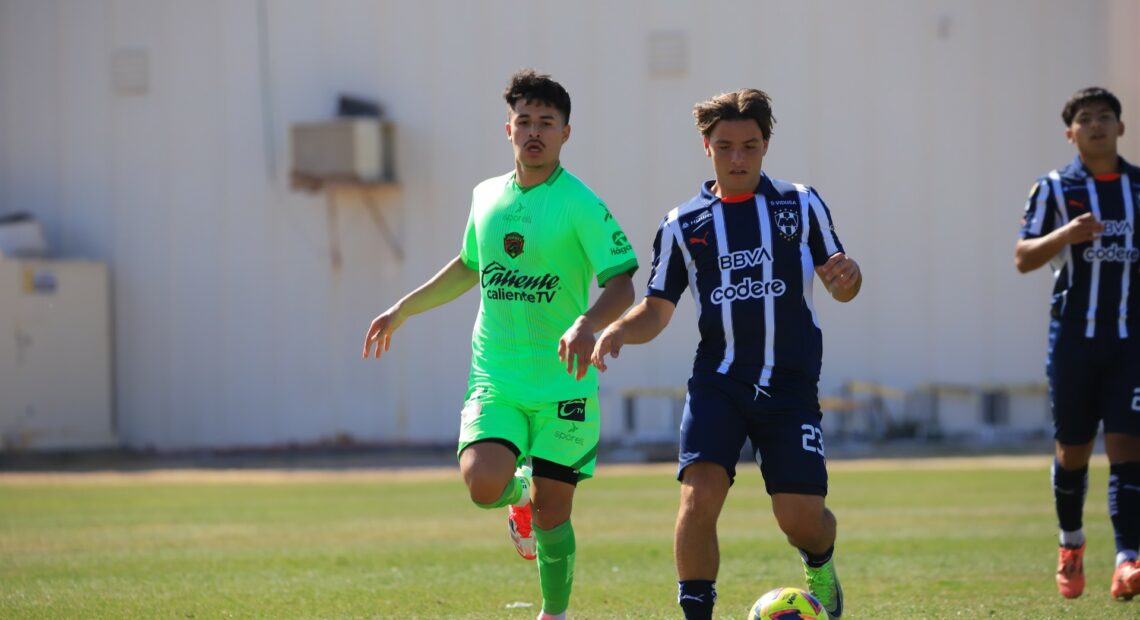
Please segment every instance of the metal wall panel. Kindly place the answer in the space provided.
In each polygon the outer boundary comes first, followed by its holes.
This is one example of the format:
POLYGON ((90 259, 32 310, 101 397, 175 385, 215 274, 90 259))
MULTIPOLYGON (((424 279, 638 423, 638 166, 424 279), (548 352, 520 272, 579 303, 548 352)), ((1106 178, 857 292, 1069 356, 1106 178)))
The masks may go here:
MULTIPOLYGON (((368 320, 457 254, 472 186, 511 167, 500 93, 511 70, 530 65, 551 72, 574 98, 573 131, 563 162, 604 197, 640 252, 643 288, 652 234, 662 215, 712 174, 689 114, 693 103, 721 91, 754 85, 772 93, 778 122, 765 167, 774 176, 816 185, 832 209, 844 242, 867 274, 859 299, 844 306, 815 295, 825 337, 823 394, 854 378, 904 388, 936 382, 991 384, 1042 381, 1049 276, 1014 272, 1012 254, 1024 197, 1034 177, 1072 157, 1057 118, 1063 100, 1077 88, 1101 82, 1124 96, 1126 123, 1140 128, 1140 79, 1131 64, 1137 45, 1120 20, 1136 19, 1135 5, 1117 0, 1076 3, 1054 0, 680 3, 588 1, 518 8, 511 2, 390 1, 32 2, 0 0, 0 211, 28 209, 41 218, 58 253, 108 261, 113 281, 117 416, 128 446, 169 449, 342 441, 447 442, 454 438, 466 377, 475 295, 407 322, 380 363, 358 359, 368 320), (376 98, 396 125, 398 185, 363 197, 346 191, 333 202, 288 190, 288 124, 329 118, 341 92, 376 98), (117 51, 145 51, 149 74, 144 94, 115 90, 111 75, 117 51), (654 70, 652 42, 663 36, 686 51, 667 71, 654 70), (377 212, 393 229, 400 253, 377 230, 377 212)), ((631 386, 683 386, 695 343, 692 303, 683 299, 673 323, 654 344, 630 348, 602 379, 607 432, 619 428, 620 390, 631 386)), ((1136 140, 1123 142, 1126 156, 1140 159, 1136 140)))

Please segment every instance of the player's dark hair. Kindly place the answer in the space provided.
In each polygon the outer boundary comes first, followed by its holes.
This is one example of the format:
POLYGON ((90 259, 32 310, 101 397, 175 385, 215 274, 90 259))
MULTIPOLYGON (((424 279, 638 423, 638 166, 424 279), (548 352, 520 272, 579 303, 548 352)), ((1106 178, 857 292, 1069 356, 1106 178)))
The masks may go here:
POLYGON ((704 137, 710 136, 716 123, 723 120, 754 120, 759 126, 765 140, 770 139, 775 119, 772 113, 770 97, 763 91, 755 89, 743 89, 733 92, 720 94, 709 100, 694 105, 693 113, 697 127, 704 137))
POLYGON ((1122 111, 1120 100, 1112 93, 1104 88, 1096 87, 1090 87, 1078 91, 1071 96, 1062 109, 1061 117, 1066 127, 1070 126, 1081 108, 1090 104, 1103 102, 1107 104, 1114 113, 1119 122, 1122 111))
POLYGON ((571 107, 570 97, 565 88, 546 74, 541 74, 533 69, 522 69, 513 74, 508 85, 503 94, 505 101, 512 110, 518 101, 546 104, 561 112, 565 123, 569 123, 571 107))

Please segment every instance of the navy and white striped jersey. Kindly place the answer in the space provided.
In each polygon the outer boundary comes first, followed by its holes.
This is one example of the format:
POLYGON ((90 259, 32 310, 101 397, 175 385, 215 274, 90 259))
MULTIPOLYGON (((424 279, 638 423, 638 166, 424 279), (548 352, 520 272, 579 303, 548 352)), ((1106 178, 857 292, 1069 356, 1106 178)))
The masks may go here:
POLYGON ((772 179, 763 173, 755 193, 740 201, 724 201, 711 192, 713 181, 707 181, 698 195, 668 213, 657 231, 647 295, 677 303, 686 287, 690 287, 697 309, 700 338, 694 362, 694 372, 719 372, 761 387, 776 381, 818 381, 822 354, 822 336, 812 302, 813 267, 824 264, 831 255, 843 251, 826 205, 811 187, 772 179))
POLYGON ((1038 179, 1031 190, 1020 229, 1020 239, 1031 239, 1046 235, 1077 217, 1089 212, 1106 226, 1100 237, 1092 241, 1066 246, 1051 262, 1055 279, 1052 301, 1052 317, 1066 321, 1085 322, 1085 337, 1093 338, 1098 328, 1110 330, 1125 339, 1140 317, 1136 288, 1140 285, 1140 250, 1135 232, 1137 207, 1140 202, 1140 169, 1120 159, 1119 174, 1095 177, 1086 169, 1078 156, 1066 167, 1053 171, 1038 179))

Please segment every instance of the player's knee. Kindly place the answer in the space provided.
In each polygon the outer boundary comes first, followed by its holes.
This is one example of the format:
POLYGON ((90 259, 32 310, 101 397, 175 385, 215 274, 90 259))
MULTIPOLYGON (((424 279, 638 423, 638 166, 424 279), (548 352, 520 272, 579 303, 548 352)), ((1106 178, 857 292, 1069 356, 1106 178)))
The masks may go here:
POLYGON ((1058 442, 1056 446, 1056 459, 1062 468, 1069 471, 1075 471, 1083 469, 1088 466, 1093 450, 1093 443, 1091 442, 1080 444, 1063 444, 1058 442))
POLYGON ((533 516, 535 525, 544 530, 551 530, 561 525, 570 519, 571 515, 571 505, 568 503, 551 502, 547 501, 540 505, 536 502, 533 506, 533 516))
POLYGON ((688 481, 682 488, 682 496, 680 505, 681 517, 688 520, 715 522, 726 498, 727 486, 722 486, 714 482, 710 483, 703 483, 699 481, 688 481))
POLYGON ((464 476, 471 501, 479 505, 488 505, 496 503, 502 495, 509 480, 504 480, 498 477, 471 472, 464 476))
POLYGON ((834 526, 834 517, 825 507, 821 498, 805 496, 792 501, 774 501, 773 506, 774 515, 780 528, 790 540, 795 541, 815 539, 825 533, 834 526))
POLYGON ((803 520, 791 517, 777 518, 779 526, 789 540, 796 541, 815 538, 821 532, 822 525, 819 519, 803 520))
POLYGON ((716 508, 720 506, 720 502, 716 498, 715 494, 708 490, 698 487, 694 487, 690 492, 685 494, 680 505, 683 516, 690 518, 707 518, 714 517, 719 512, 716 508))

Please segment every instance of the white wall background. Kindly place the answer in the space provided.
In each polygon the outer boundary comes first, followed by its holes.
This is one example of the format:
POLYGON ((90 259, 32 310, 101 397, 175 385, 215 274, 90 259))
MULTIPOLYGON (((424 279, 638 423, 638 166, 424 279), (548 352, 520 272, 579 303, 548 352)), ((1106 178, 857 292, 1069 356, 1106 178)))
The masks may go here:
MULTIPOLYGON (((408 322, 382 362, 361 361, 362 337, 370 319, 457 254, 471 186, 512 166, 500 93, 511 71, 528 65, 550 72, 572 92, 574 131, 563 162, 605 198, 648 264, 652 233, 664 212, 691 195, 711 172, 690 117, 691 105, 718 92, 752 85, 772 94, 778 122, 765 167, 772 176, 814 184, 831 207, 847 250, 863 265, 866 279, 861 297, 844 307, 817 295, 825 337, 823 394, 854 378, 905 388, 929 382, 992 383, 1042 381, 1049 275, 1017 275, 1011 257, 1025 195, 1035 176, 1072 158, 1058 113, 1064 100, 1078 88, 1099 83, 1116 91, 1125 104, 1124 156, 1140 161, 1139 6, 1131 0, 654 1, 511 2, 232 0, 0 0, 0 211, 27 210, 39 217, 58 256, 104 260, 111 265, 114 299, 115 403, 118 430, 125 446, 165 449, 275 445, 326 440, 341 434, 366 442, 451 441, 465 385, 476 294, 408 322), (328 118, 342 91, 378 99, 398 128, 397 186, 374 195, 380 210, 397 231, 405 257, 398 261, 360 200, 346 196, 330 222, 324 199, 289 191, 287 133, 290 122, 328 118), (687 42, 684 70, 667 76, 650 75, 649 39, 657 31, 681 33, 687 42), (124 94, 112 88, 112 60, 126 50, 147 55, 149 86, 144 94, 124 94), (329 256, 334 239, 344 259, 338 269, 329 256)), ((687 376, 695 340, 692 303, 686 300, 663 338, 629 350, 603 379, 604 407, 618 413, 617 391, 628 386, 679 386, 687 376)))

